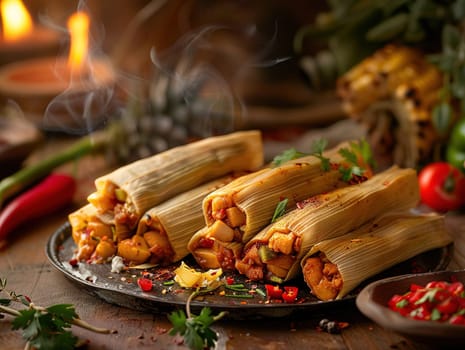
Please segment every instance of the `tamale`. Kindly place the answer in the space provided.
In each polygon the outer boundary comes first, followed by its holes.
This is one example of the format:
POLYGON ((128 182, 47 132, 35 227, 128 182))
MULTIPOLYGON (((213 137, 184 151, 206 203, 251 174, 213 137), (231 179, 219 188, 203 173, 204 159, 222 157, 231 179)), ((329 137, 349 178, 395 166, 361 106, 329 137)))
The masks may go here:
POLYGON ((252 130, 232 133, 227 135, 212 137, 173 148, 150 157, 133 162, 95 180, 96 192, 88 197, 89 202, 95 205, 101 215, 109 215, 113 218, 117 234, 123 236, 132 231, 143 213, 152 207, 176 195, 208 181, 227 174, 233 171, 255 171, 263 165, 263 146, 260 132, 252 130))
POLYGON ((189 250, 202 268, 217 268, 221 267, 226 270, 233 268, 236 254, 240 253, 242 246, 271 221, 277 205, 286 197, 288 209, 295 207, 296 203, 310 196, 350 185, 356 182, 365 181, 372 173, 367 163, 364 176, 354 177, 347 181, 343 180, 340 169, 345 160, 340 150, 355 149, 356 141, 342 143, 330 150, 323 152, 322 156, 328 160, 330 164, 329 169, 325 169, 320 158, 315 155, 311 155, 288 161, 279 166, 266 168, 240 178, 206 196, 203 202, 203 210, 207 226, 193 236, 189 243, 189 250))
MULTIPOLYGON (((194 233, 200 229, 205 225, 202 209, 202 201, 207 194, 225 185, 242 174, 236 174, 219 178, 182 193, 149 209, 141 218, 137 226, 136 236, 143 237, 146 243, 148 254, 146 260, 156 264, 166 265, 176 262, 180 260, 189 254, 187 244, 194 233)), ((129 264, 133 263, 132 256, 136 251, 132 248, 135 247, 134 241, 141 239, 134 236, 122 241, 118 244, 118 255, 124 258, 129 264)), ((137 263, 143 262, 143 257, 139 254, 137 263)))
POLYGON ((68 220, 71 226, 72 237, 77 246, 74 256, 78 261, 86 261, 94 263, 103 263, 116 253, 116 244, 112 226, 102 222, 98 215, 97 209, 91 204, 88 204, 68 215, 68 220))
POLYGON ((407 209, 417 206, 419 199, 419 192, 416 171, 412 169, 403 169, 393 166, 362 183, 314 196, 300 203, 298 207, 264 229, 245 245, 242 259, 236 261, 236 269, 241 273, 254 280, 274 280, 285 281, 295 277, 300 271, 300 261, 313 245, 323 240, 343 235, 372 219, 388 211, 407 209))
POLYGON ((452 240, 446 230, 443 216, 435 214, 429 214, 417 215, 409 213, 393 213, 381 217, 346 235, 322 241, 314 245, 301 262, 304 279, 314 295, 322 300, 341 299, 362 282, 382 271, 421 253, 448 245, 452 240))

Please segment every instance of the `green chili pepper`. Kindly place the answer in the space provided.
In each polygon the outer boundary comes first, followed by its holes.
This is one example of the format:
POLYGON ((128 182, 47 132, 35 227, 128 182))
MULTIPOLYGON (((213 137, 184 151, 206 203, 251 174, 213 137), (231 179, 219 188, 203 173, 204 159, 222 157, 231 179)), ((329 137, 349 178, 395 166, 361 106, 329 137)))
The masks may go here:
POLYGON ((446 159, 449 163, 453 165, 459 169, 463 172, 465 172, 464 161, 465 163, 465 117, 462 117, 453 127, 446 151, 446 159))

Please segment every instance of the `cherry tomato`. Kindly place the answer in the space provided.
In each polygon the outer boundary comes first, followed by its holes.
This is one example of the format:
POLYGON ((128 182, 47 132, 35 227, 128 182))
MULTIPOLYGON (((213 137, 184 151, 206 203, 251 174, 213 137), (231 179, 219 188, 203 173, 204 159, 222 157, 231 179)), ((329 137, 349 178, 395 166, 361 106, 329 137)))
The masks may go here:
POLYGON ((435 162, 429 164, 421 170, 418 176, 421 200, 426 205, 432 209, 440 212, 444 212, 458 209, 465 204, 465 175, 452 165, 446 162, 435 162))

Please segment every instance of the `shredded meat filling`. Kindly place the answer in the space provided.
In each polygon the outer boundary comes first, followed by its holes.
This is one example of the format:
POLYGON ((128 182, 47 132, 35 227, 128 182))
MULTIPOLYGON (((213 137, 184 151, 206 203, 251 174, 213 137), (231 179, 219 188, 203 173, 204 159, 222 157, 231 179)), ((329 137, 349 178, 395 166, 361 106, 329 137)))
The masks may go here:
POLYGON ((336 298, 340 291, 343 284, 342 277, 336 265, 330 262, 323 253, 306 259, 303 269, 304 278, 311 290, 313 294, 321 300, 332 300, 336 298))

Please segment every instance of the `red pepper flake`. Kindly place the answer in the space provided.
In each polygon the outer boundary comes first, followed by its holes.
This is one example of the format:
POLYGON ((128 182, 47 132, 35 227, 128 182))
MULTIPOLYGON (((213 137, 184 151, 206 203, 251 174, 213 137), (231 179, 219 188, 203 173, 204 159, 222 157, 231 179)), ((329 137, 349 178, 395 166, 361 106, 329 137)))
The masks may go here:
POLYGON ((153 284, 151 280, 146 278, 139 278, 137 281, 138 284, 142 291, 147 292, 152 290, 153 286, 153 284))
POLYGON ((69 264, 73 267, 77 267, 78 265, 78 260, 75 258, 73 258, 69 260, 69 264))
POLYGON ((230 285, 234 284, 234 278, 230 276, 227 276, 226 278, 226 282, 229 286, 230 285))

